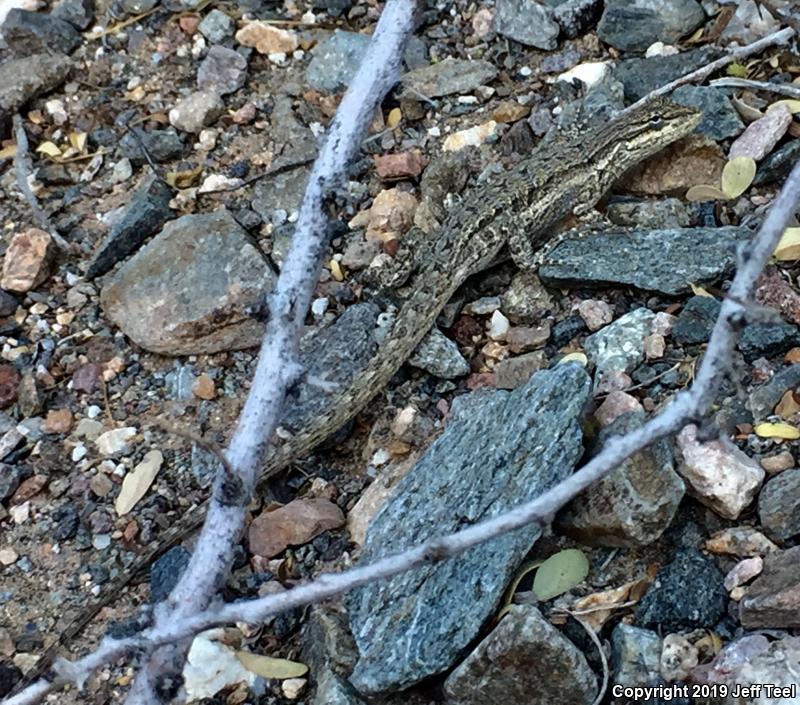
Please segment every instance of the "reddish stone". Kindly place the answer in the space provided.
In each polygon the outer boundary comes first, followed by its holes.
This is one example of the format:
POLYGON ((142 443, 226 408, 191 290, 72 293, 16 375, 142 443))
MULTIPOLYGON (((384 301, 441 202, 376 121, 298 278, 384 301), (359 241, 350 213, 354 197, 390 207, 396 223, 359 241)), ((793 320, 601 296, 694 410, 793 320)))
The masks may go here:
POLYGON ((375 163, 377 172, 380 178, 388 180, 412 177, 416 177, 420 175, 425 166, 426 162, 419 149, 415 149, 410 151, 396 154, 388 154, 375 157, 375 163))
POLYGON ((483 328, 480 322, 470 316, 462 315, 456 321, 449 331, 451 337, 461 346, 475 345, 475 338, 480 339, 483 334, 483 328))
POLYGON ((256 107, 253 103, 248 101, 233 113, 232 119, 235 124, 249 124, 256 118, 256 107))
POLYGON ((29 291, 45 281, 49 277, 55 257, 56 249, 51 236, 44 231, 37 228, 31 228, 14 236, 4 256, 2 276, 0 280, 0 288, 16 293, 24 293, 29 291))
POLYGON ((62 409, 48 411, 47 416, 42 424, 42 431, 47 434, 58 434, 70 432, 73 422, 73 413, 67 408, 62 409))
POLYGON ((200 17, 188 15, 179 18, 179 26, 184 33, 188 35, 194 35, 198 31, 198 27, 200 22, 200 17))
POLYGON ((483 388, 495 388, 496 384, 496 378, 494 373, 473 373, 467 378, 466 387, 472 391, 483 388))
POLYGON ((20 374, 12 365, 6 364, 0 364, 0 408, 4 409, 10 406, 16 401, 21 380, 20 374))
POLYGON ((23 481, 19 486, 12 497, 11 504, 14 505, 22 503, 39 493, 46 484, 48 479, 47 476, 37 474, 23 481))
POLYGON ((97 363, 88 363, 77 369, 72 376, 72 381, 73 387, 76 391, 81 392, 90 393, 100 387, 100 383, 102 379, 103 367, 97 363))
POLYGON ((768 267, 762 274, 758 281, 755 296, 757 302, 763 306, 778 310, 785 319, 795 324, 800 323, 800 295, 787 280, 782 277, 780 271, 774 267, 768 267))

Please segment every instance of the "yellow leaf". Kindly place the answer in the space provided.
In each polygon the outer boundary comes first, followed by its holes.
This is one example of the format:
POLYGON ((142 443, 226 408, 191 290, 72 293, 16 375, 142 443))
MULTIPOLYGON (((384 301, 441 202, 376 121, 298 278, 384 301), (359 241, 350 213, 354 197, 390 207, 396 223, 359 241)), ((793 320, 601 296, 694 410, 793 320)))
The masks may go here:
POLYGON ((275 658, 244 651, 237 651, 235 654, 240 663, 248 670, 264 678, 281 680, 301 677, 308 672, 308 666, 302 663, 283 659, 275 658))
POLYGON ((752 157, 743 156, 739 156, 734 158, 726 163, 722 173, 721 182, 722 191, 731 199, 736 198, 745 192, 752 183, 756 173, 756 164, 752 157))
POLYGON ((585 367, 588 363, 588 359, 586 355, 582 352, 574 352, 567 354, 559 360, 557 364, 572 362, 576 362, 580 364, 585 367))
POLYGON ((782 261, 791 261, 800 259, 800 227, 788 227, 784 232, 775 250, 774 255, 777 260, 782 261))
POLYGON ((87 133, 83 132, 73 132, 69 134, 69 141, 71 146, 76 150, 81 153, 85 151, 87 140, 87 133))
POLYGON ((339 282, 343 281, 345 277, 344 272, 339 262, 335 259, 331 259, 329 264, 331 273, 334 279, 339 282))
POLYGON ((389 113, 386 122, 387 128, 393 128, 397 126, 400 122, 402 118, 402 111, 398 108, 393 108, 389 113))
POLYGON ((784 440, 795 440, 800 438, 800 429, 786 423, 761 423, 754 426, 754 431, 759 437, 766 438, 776 438, 784 440))
POLYGON ((793 114, 800 112, 800 99, 783 99, 776 101, 768 106, 767 111, 768 112, 774 108, 779 105, 785 105, 788 110, 793 114))
POLYGON ((702 287, 693 283, 689 283, 693 293, 696 296, 703 296, 707 297, 714 298, 712 294, 702 287))
POLYGON ((718 200, 728 200, 728 196, 721 190, 713 186, 703 184, 691 187, 685 194, 686 199, 690 201, 700 202, 718 200))
POLYGON ((41 153, 53 158, 60 156, 62 152, 54 143, 49 141, 45 141, 38 146, 35 151, 38 153, 41 153))
POLYGON ((12 144, 0 149, 0 160, 13 159, 16 155, 16 144, 12 144))
POLYGON ((740 78, 746 78, 748 72, 747 67, 741 64, 737 63, 732 63, 727 66, 726 72, 729 77, 730 76, 740 78))

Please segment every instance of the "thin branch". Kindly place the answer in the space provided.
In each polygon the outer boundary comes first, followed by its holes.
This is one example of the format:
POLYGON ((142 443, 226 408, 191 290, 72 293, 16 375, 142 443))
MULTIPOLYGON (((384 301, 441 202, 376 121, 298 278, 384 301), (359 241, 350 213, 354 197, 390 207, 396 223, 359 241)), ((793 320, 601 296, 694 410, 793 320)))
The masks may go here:
POLYGON ((725 77, 710 81, 709 85, 713 87, 726 87, 743 88, 770 92, 781 95, 787 96, 791 98, 800 99, 800 86, 783 83, 777 83, 732 77, 725 77))
POLYGON ((41 207, 36 196, 32 191, 29 181, 33 168, 29 150, 29 144, 22 117, 18 114, 14 114, 12 119, 16 144, 16 151, 14 162, 17 187, 21 192, 40 228, 48 233, 58 248, 65 252, 69 250, 69 245, 58 232, 48 216, 41 207))
MULTIPOLYGON (((529 524, 546 522, 561 507, 618 466, 625 459, 657 440, 678 431, 687 423, 706 414, 712 403, 721 377, 729 371, 734 347, 759 275, 800 203, 800 167, 797 163, 742 260, 728 295, 724 300, 693 388, 678 394, 671 405, 634 432, 609 439, 603 450, 581 469, 540 496, 501 515, 445 537, 428 540, 421 545, 338 574, 324 574, 315 580, 287 591, 253 600, 233 603, 169 621, 163 619, 137 637, 118 641, 105 640, 97 651, 70 665, 72 680, 86 676, 99 666, 138 649, 152 649, 181 640, 207 628, 233 622, 259 623, 280 612, 332 598, 357 587, 388 578, 424 565, 458 555, 472 547, 529 524)), ((66 681, 38 681, 18 695, 5 701, 2 705, 31 705, 66 681)))
POLYGON ((738 60, 758 53, 769 47, 786 43, 796 34, 792 28, 785 28, 748 45, 732 49, 728 54, 694 71, 664 85, 656 89, 629 107, 624 112, 631 111, 653 97, 669 94, 678 87, 688 83, 701 82, 718 70, 738 60))

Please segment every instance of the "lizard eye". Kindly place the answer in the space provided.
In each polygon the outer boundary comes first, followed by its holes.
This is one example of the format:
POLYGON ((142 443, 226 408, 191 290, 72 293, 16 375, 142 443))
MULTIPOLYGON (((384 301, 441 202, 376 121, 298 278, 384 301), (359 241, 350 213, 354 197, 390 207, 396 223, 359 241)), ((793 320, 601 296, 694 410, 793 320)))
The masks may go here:
POLYGON ((663 118, 659 115, 653 115, 649 121, 650 127, 654 129, 660 129, 664 124, 663 118))

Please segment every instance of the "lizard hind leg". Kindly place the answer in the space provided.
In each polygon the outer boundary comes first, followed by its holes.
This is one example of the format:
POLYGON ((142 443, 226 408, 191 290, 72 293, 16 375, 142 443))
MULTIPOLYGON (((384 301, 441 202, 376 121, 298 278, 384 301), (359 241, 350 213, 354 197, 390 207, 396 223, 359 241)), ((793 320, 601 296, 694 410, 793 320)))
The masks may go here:
POLYGON ((425 260, 425 253, 429 251, 431 242, 434 236, 427 233, 415 225, 405 233, 400 242, 397 252, 393 258, 381 266, 365 272, 365 283, 371 288, 379 292, 386 292, 398 289, 406 283, 425 260))

